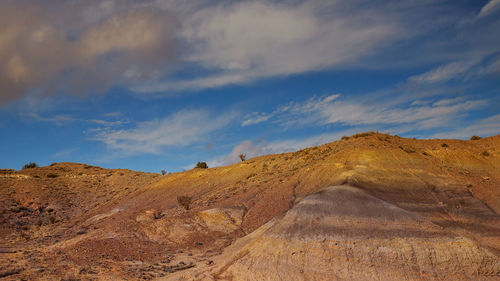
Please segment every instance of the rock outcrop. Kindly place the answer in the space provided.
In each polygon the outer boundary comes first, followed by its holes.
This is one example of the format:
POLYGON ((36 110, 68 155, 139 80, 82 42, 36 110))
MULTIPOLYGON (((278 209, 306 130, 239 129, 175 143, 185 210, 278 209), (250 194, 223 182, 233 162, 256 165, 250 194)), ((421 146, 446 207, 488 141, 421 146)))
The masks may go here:
MULTIPOLYGON (((226 249, 226 253, 216 261, 217 266, 204 273, 200 272, 195 274, 209 280, 387 280, 489 280, 500 275, 500 259, 488 250, 479 246, 473 241, 436 225, 424 217, 405 210, 377 198, 358 188, 347 185, 329 187, 303 199, 281 218, 276 218, 245 238, 226 249)), ((186 273, 170 278, 180 280, 187 276, 194 273, 186 273)))

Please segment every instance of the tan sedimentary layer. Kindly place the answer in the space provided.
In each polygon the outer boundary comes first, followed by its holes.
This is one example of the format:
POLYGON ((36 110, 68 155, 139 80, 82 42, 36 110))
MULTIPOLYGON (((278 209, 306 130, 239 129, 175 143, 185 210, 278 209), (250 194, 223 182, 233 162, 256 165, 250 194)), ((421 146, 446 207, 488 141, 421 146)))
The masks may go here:
POLYGON ((183 280, 191 275, 210 280, 388 280, 480 280, 500 276, 500 261, 498 257, 470 240, 450 232, 421 216, 404 210, 368 194, 359 188, 344 185, 331 187, 303 199, 283 217, 275 219, 227 249, 226 253, 216 261, 217 265, 208 272, 187 273, 171 277, 174 280, 183 280))

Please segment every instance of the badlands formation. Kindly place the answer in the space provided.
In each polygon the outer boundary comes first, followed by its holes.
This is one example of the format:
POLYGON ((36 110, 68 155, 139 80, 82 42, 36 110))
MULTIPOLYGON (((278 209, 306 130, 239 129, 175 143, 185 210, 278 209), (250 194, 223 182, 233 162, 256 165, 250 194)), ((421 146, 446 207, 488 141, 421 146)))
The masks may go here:
POLYGON ((500 280, 500 135, 474 140, 416 140, 376 133, 364 133, 320 146, 283 154, 262 156, 224 167, 192 170, 164 175, 119 169, 113 170, 77 163, 56 163, 49 166, 20 170, 0 170, 0 280, 500 280))

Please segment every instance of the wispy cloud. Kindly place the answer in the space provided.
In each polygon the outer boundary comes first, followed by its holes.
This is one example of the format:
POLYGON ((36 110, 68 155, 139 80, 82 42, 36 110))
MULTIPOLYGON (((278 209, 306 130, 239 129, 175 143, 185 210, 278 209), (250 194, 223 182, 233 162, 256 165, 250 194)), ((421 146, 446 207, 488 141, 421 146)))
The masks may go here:
POLYGON ((408 78, 408 83, 417 83, 425 85, 434 86, 438 83, 445 83, 451 80, 460 81, 467 81, 500 72, 500 59, 497 55, 490 58, 486 58, 482 57, 465 61, 457 61, 441 65, 421 74, 415 75, 408 78))
POLYGON ((442 132, 433 135, 432 137, 437 138, 453 138, 466 139, 473 135, 486 136, 496 135, 500 133, 500 114, 476 121, 474 124, 466 127, 453 130, 446 130, 442 132))
POLYGON ((462 61, 460 62, 455 62, 443 65, 422 74, 410 77, 408 80, 413 82, 426 83, 430 83, 445 82, 450 80, 459 78, 463 77, 466 72, 473 66, 478 62, 476 61, 462 61))
POLYGON ((249 126, 267 121, 274 117, 280 119, 280 123, 297 123, 297 117, 301 116, 299 124, 306 124, 315 122, 318 116, 313 116, 313 112, 320 111, 335 100, 336 100, 342 95, 337 94, 321 97, 313 97, 302 103, 291 103, 278 106, 277 109, 270 113, 254 112, 246 117, 241 126, 249 126))
POLYGON ((478 17, 483 17, 491 13, 496 10, 500 7, 500 0, 490 0, 487 4, 483 6, 478 15, 478 17))
MULTIPOLYGON (((468 13, 459 10, 460 5, 441 5, 440 1, 375 1, 353 0, 348 2, 311 0, 303 1, 242 0, 238 1, 195 1, 161 0, 127 1, 108 0, 42 1, 31 0, 21 1, 6 0, 0 2, 0 78, 0 105, 27 95, 50 95, 54 93, 85 94, 103 91, 115 85, 125 86, 136 92, 161 93, 165 95, 186 90, 197 90, 252 82, 259 79, 336 68, 377 68, 389 65, 393 67, 403 60, 386 59, 396 51, 406 50, 407 42, 417 47, 422 56, 415 56, 414 64, 422 65, 490 55, 498 51, 498 38, 492 34, 498 29, 498 24, 485 22, 472 32, 456 30, 456 21, 468 13), (460 38, 452 38, 444 45, 436 35, 441 30, 462 34, 460 38), (472 36, 475 44, 465 44, 461 38, 472 36), (379 58, 376 64, 369 58, 379 58)), ((450 78, 452 74, 461 72, 465 66, 460 63, 451 63, 423 76, 413 78, 423 81, 435 81, 450 78)), ((498 8, 499 0, 492 0, 479 11, 479 16, 488 15, 498 8)))
POLYGON ((246 116, 245 120, 242 122, 242 126, 246 126, 253 125, 267 121, 271 118, 276 114, 275 112, 267 114, 266 113, 254 112, 246 116))
POLYGON ((96 124, 105 126, 109 127, 116 126, 120 126, 129 123, 128 121, 119 121, 121 120, 113 121, 102 120, 96 119, 91 119, 93 120, 88 120, 88 121, 96 124))
POLYGON ((364 9, 352 9, 352 5, 343 5, 338 2, 306 1, 300 3, 292 2, 258 1, 240 1, 218 5, 206 6, 193 12, 182 20, 183 29, 180 33, 181 38, 190 46, 190 52, 182 59, 188 62, 211 70, 212 75, 179 81, 165 81, 155 84, 149 84, 134 88, 138 92, 151 92, 210 88, 236 83, 240 84, 264 77, 279 76, 343 65, 357 60, 364 56, 373 53, 375 49, 408 35, 409 31, 402 32, 397 16, 388 16, 384 9, 374 5, 364 5, 364 9))
POLYGON ((69 149, 64 149, 60 150, 55 153, 51 155, 52 158, 58 160, 56 161, 61 161, 61 159, 68 157, 75 153, 75 152, 79 150, 76 148, 67 148, 69 149))
POLYGON ((56 115, 48 117, 43 117, 38 114, 34 113, 33 113, 25 115, 37 121, 44 122, 54 123, 59 126, 67 124, 75 121, 78 120, 68 115, 56 115))
POLYGON ((129 121, 124 119, 125 120, 112 120, 114 121, 99 119, 88 119, 76 118, 72 116, 63 114, 58 114, 51 116, 42 116, 37 113, 30 113, 23 115, 30 118, 36 121, 43 122, 53 123, 59 126, 67 125, 67 124, 75 122, 86 123, 91 123, 108 127, 114 127, 123 125, 129 123, 129 121))
POLYGON ((90 139, 105 143, 109 149, 117 151, 124 155, 129 155, 141 153, 147 153, 156 154, 161 153, 164 148, 169 147, 182 147, 201 142, 207 142, 211 134, 216 131, 226 127, 235 119, 236 113, 232 112, 215 116, 204 110, 183 110, 161 119, 156 119, 144 122, 138 123, 136 127, 131 129, 117 130, 110 130, 98 133, 90 139))
MULTIPOLYGON (((336 124, 352 126, 380 124, 387 125, 416 124, 422 129, 434 128, 445 125, 452 120, 465 116, 468 112, 485 106, 486 101, 482 100, 465 100, 461 98, 453 99, 441 99, 431 104, 427 103, 413 103, 409 105, 405 104, 387 107, 381 102, 374 104, 364 104, 357 101, 347 101, 341 100, 339 94, 321 97, 314 97, 301 103, 292 103, 278 107, 277 110, 270 114, 273 118, 270 122, 275 122, 285 127, 311 125, 320 126, 330 124, 336 124)), ((264 112, 260 114, 266 116, 264 112)))
POLYGON ((110 112, 102 115, 105 117, 118 117, 123 116, 123 113, 119 112, 110 112))

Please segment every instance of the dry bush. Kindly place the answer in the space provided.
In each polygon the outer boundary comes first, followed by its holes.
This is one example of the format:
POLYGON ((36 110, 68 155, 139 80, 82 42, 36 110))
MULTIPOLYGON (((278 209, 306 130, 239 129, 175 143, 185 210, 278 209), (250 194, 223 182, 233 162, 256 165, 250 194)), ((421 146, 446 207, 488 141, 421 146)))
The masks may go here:
POLYGON ((163 213, 161 211, 157 210, 156 209, 153 213, 153 218, 155 219, 159 219, 163 217, 163 213))
POLYGON ((440 146, 444 148, 449 147, 446 143, 444 143, 440 146))
POLYGON ((482 154, 484 156, 490 156, 490 153, 487 151, 483 151, 482 154))
POLYGON ((161 174, 164 175, 166 175, 166 170, 161 170, 161 174))
POLYGON ((239 157, 241 161, 245 161, 246 157, 246 155, 244 154, 240 154, 239 157))
POLYGON ((56 174, 50 173, 46 175, 48 176, 46 177, 51 178, 56 178, 59 176, 56 174))
POLYGON ((406 146, 400 146, 398 147, 407 153, 414 153, 416 152, 413 148, 406 146))
POLYGON ((482 138, 479 136, 473 136, 469 139, 472 140, 479 140, 482 138))
POLYGON ((200 168, 204 169, 208 168, 208 166, 206 162, 198 162, 195 168, 200 168))
POLYGON ((353 138, 357 138, 370 136, 375 134, 375 132, 371 131, 370 132, 360 133, 356 134, 352 136, 353 138))
POLYGON ((187 210, 189 210, 191 202, 191 197, 187 196, 178 196, 177 199, 178 203, 182 206, 187 210))
POLYGON ((29 162, 31 163, 26 164, 22 167, 23 171, 25 169, 35 168, 39 166, 35 163, 33 162, 29 162))
POLYGON ((342 135, 341 140, 347 140, 350 138, 347 136, 343 136, 342 135))

